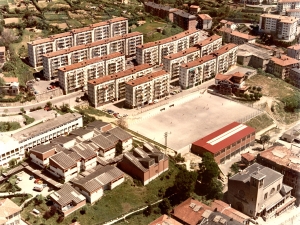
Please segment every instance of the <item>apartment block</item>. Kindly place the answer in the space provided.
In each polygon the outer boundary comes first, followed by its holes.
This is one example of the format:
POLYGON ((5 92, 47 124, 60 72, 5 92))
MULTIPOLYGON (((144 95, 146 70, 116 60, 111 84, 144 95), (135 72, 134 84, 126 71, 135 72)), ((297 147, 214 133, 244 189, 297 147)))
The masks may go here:
POLYGON ((169 95, 169 84, 170 76, 167 71, 161 70, 145 76, 130 81, 126 83, 126 89, 125 94, 126 98, 125 103, 128 107, 133 108, 142 106, 146 104, 152 103, 155 99, 159 99, 169 95))
POLYGON ((298 88, 300 88, 300 69, 296 68, 292 68, 290 71, 289 77, 290 81, 290 83, 294 86, 298 88))
POLYGON ((182 51, 178 52, 164 57, 163 62, 162 60, 163 65, 163 69, 169 73, 170 75, 170 79, 174 79, 179 77, 180 72, 180 68, 181 64, 188 63, 188 62, 196 60, 198 58, 200 58, 200 49, 197 47, 192 47, 182 51))
POLYGON ((198 14, 198 23, 197 27, 204 30, 210 30, 212 26, 212 18, 207 14, 198 14))
POLYGON ((261 31, 266 33, 269 34, 274 34, 279 39, 288 40, 290 41, 294 40, 297 35, 297 30, 298 18, 294 17, 285 16, 270 14, 262 14, 260 17, 260 24, 259 26, 261 31))
POLYGON ((5 63, 5 59, 6 61, 5 56, 5 46, 0 46, 0 63, 5 63))
POLYGON ((290 74, 290 70, 293 68, 298 68, 300 63, 299 61, 295 59, 282 54, 277 57, 272 57, 267 67, 267 72, 272 74, 282 79, 289 78, 290 74))
POLYGON ((110 76, 106 76, 91 80, 88 83, 88 94, 90 103, 95 107, 97 107, 106 103, 113 100, 117 100, 124 99, 125 97, 126 86, 126 82, 146 75, 152 73, 152 67, 148 64, 143 64, 127 70, 120 72, 110 76))
POLYGON ((216 73, 217 63, 216 56, 214 55, 207 55, 205 56, 185 64, 182 64, 180 68, 180 72, 179 83, 181 87, 181 88, 186 89, 191 88, 200 84, 207 80, 212 78, 214 77, 216 73))
POLYGON ((291 57, 295 59, 300 60, 300 44, 296 44, 296 45, 291 46, 287 48, 287 56, 291 57))
POLYGON ((145 11, 152 14, 152 15, 157 16, 163 19, 167 19, 166 18, 173 22, 173 12, 177 11, 178 9, 163 5, 157 4, 153 2, 147 1, 149 2, 145 2, 145 11))
POLYGON ((77 29, 73 29, 72 31, 50 36, 47 38, 37 40, 27 43, 28 47, 29 62, 34 68, 39 67, 43 65, 43 55, 49 53, 61 50, 70 48, 74 46, 86 44, 94 42, 99 40, 106 39, 111 37, 123 35, 128 33, 128 20, 122 17, 118 17, 107 21, 93 24, 88 27, 81 28, 77 29))
POLYGON ((227 71, 232 66, 236 64, 237 58, 237 54, 238 46, 235 44, 231 43, 223 46, 218 50, 214 51, 212 54, 216 56, 217 65, 216 66, 216 73, 223 73, 227 71))
POLYGON ((194 29, 196 28, 198 21, 196 16, 188 13, 182 10, 177 10, 173 12, 173 23, 174 23, 180 27, 185 30, 194 29))
POLYGON ((204 40, 199 42, 197 45, 200 49, 200 57, 211 54, 213 52, 221 48, 222 44, 222 37, 218 35, 214 35, 210 37, 209 37, 204 40))
POLYGON ((277 6, 277 10, 280 14, 284 14, 288 12, 290 11, 288 10, 295 10, 300 9, 300 1, 298 0, 278 0, 277 6))
POLYGON ((202 31, 198 31, 194 29, 193 30, 189 30, 159 41, 151 42, 138 46, 136 50, 137 56, 137 63, 142 64, 146 63, 152 65, 161 64, 164 57, 168 55, 176 53, 184 50, 193 46, 207 37, 202 31))
POLYGON ((298 18, 298 26, 300 23, 300 8, 296 9, 290 9, 286 10, 286 15, 290 17, 294 17, 298 18))

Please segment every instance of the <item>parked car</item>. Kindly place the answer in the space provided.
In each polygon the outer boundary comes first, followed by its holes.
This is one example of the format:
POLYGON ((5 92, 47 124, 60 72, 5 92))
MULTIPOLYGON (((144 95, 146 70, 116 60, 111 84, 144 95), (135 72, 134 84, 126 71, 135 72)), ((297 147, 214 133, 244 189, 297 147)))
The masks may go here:
POLYGON ((154 104, 158 103, 158 100, 156 98, 153 102, 154 104))
POLYGON ((51 90, 51 87, 47 87, 47 90, 51 90))
POLYGON ((113 110, 109 110, 108 108, 107 113, 112 114, 115 112, 113 110))
POLYGON ((30 176, 29 179, 30 180, 34 179, 34 176, 30 176))
POLYGON ((34 182, 34 183, 39 184, 43 184, 43 181, 39 179, 36 179, 34 182))
POLYGON ((38 185, 34 186, 33 190, 41 192, 44 188, 43 185, 38 185))

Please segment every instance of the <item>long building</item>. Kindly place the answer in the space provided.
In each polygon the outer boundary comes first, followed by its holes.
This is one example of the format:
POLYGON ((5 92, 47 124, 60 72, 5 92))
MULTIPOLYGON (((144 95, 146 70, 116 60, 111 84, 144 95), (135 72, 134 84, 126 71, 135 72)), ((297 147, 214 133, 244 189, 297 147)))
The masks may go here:
POLYGON ((125 97, 126 95, 125 105, 130 108, 140 107, 147 104, 152 103, 157 99, 160 99, 164 97, 169 95, 169 86, 170 76, 167 71, 161 70, 139 78, 127 82, 126 85, 125 97))
POLYGON ((299 66, 300 61, 282 54, 277 57, 272 57, 267 67, 267 72, 273 74, 278 77, 282 79, 289 78, 290 74, 290 70, 294 68, 298 68, 299 66))
POLYGON ((180 83, 181 88, 186 89, 191 88, 200 84, 210 79, 214 78, 217 73, 223 73, 227 71, 231 66, 235 65, 237 59, 237 55, 236 53, 238 48, 237 45, 231 43, 221 47, 219 50, 215 51, 209 55, 207 55, 193 61, 181 65, 180 70, 179 85, 180 83))
POLYGON ((262 14, 260 17, 260 24, 259 26, 261 31, 268 34, 275 34, 278 39, 281 39, 290 41, 294 40, 297 35, 297 30, 298 18, 294 17, 285 16, 270 14, 262 14))
POLYGON ((68 94, 72 92, 84 89, 87 89, 87 82, 94 79, 105 76, 117 73, 124 70, 126 62, 124 54, 118 53, 113 53, 105 56, 89 59, 81 62, 69 65, 64 67, 60 67, 58 70, 59 85, 64 90, 64 94, 68 94))
POLYGON ((203 40, 207 37, 203 32, 193 29, 194 30, 189 30, 167 38, 158 41, 152 42, 148 42, 148 43, 137 46, 136 51, 136 59, 138 64, 144 64, 146 63, 152 65, 156 65, 161 64, 164 57, 168 55, 182 51, 195 45, 199 42, 203 40))
POLYGON ((300 1, 298 0, 278 0, 277 7, 277 11, 282 14, 284 14, 290 10, 296 9, 300 9, 300 1))
POLYGON ((113 100, 119 100, 125 98, 125 83, 129 81, 146 75, 152 73, 152 67, 148 64, 142 64, 144 65, 139 65, 133 68, 108 76, 99 77, 99 78, 88 81, 88 95, 90 103, 95 107, 97 107, 113 100))
POLYGON ((29 64, 35 68, 43 65, 43 55, 49 53, 69 48, 75 46, 94 42, 100 40, 105 39, 116 36, 123 35, 128 33, 128 20, 122 17, 118 17, 110 20, 93 24, 88 27, 81 28, 77 29, 73 29, 72 31, 50 36, 50 37, 33 41, 27 43, 28 46, 29 64))
POLYGON ((235 122, 230 124, 192 143, 191 150, 192 152, 201 156, 205 153, 209 153, 212 154, 215 160, 218 164, 223 163, 227 160, 236 155, 241 153, 245 149, 251 145, 253 145, 255 140, 255 129, 246 125, 235 122))
MULTIPOLYGON (((290 17, 294 17, 298 18, 298 26, 300 23, 300 7, 296 9, 290 9, 286 10, 286 15, 290 17)), ((300 2, 300 1, 298 2, 299 4, 300 2)))
POLYGON ((71 47, 71 48, 49 53, 43 55, 44 77, 48 80, 58 77, 58 68, 61 67, 77 63, 85 60, 103 56, 117 52, 125 54, 126 57, 132 57, 135 53, 135 45, 143 42, 143 35, 137 31, 132 33, 107 39, 98 41, 88 44, 71 47))

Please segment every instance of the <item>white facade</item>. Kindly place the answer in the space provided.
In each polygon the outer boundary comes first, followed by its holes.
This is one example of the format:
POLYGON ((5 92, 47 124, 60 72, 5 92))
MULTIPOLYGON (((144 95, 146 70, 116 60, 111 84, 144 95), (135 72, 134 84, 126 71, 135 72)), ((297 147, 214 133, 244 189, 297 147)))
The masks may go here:
POLYGON ((108 150, 107 151, 99 150, 99 154, 98 155, 105 158, 105 160, 109 159, 114 158, 116 153, 116 149, 114 148, 108 150))
POLYGON ((298 44, 299 45, 294 45, 287 48, 287 55, 290 57, 294 58, 298 60, 300 60, 300 45, 298 44))
POLYGON ((287 40, 290 41, 294 40, 297 34, 297 30, 298 18, 294 17, 284 16, 269 14, 262 14, 260 17, 260 29, 262 32, 269 33, 275 35, 279 39, 287 40))
POLYGON ((279 0, 277 4, 277 10, 279 13, 283 13, 283 14, 287 12, 288 10, 293 9, 300 9, 300 1, 298 0, 279 0))
POLYGON ((81 161, 81 169, 84 170, 88 170, 94 168, 97 164, 97 158, 95 157, 91 159, 86 161, 84 160, 81 161))
POLYGON ((67 182, 72 179, 76 177, 80 171, 80 164, 78 161, 77 166, 76 166, 65 171, 58 167, 56 167, 50 164, 48 171, 55 176, 64 179, 65 182, 67 182))
POLYGON ((298 26, 300 23, 300 8, 296 9, 290 9, 286 11, 286 15, 290 17, 294 17, 298 18, 298 26))
POLYGON ((48 164, 49 166, 49 158, 48 158, 44 160, 42 160, 37 157, 36 156, 36 155, 31 153, 30 156, 32 162, 43 168, 47 166, 48 164))
POLYGON ((132 147, 133 139, 132 138, 125 141, 122 141, 122 145, 123 151, 127 151, 131 150, 133 146, 132 147))

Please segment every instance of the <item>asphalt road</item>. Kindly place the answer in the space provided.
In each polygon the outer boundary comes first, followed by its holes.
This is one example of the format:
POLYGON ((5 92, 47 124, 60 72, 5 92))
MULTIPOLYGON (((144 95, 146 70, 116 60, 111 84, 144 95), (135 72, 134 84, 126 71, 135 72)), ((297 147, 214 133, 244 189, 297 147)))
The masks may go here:
POLYGON ((72 93, 68 95, 64 95, 54 98, 50 100, 50 99, 36 103, 31 105, 23 106, 2 107, 0 107, 0 114, 3 114, 5 109, 8 109, 8 113, 6 114, 12 114, 19 113, 21 108, 24 108, 24 110, 28 111, 32 108, 37 107, 39 106, 44 107, 47 102, 50 101, 54 105, 60 106, 64 104, 68 104, 72 107, 76 105, 76 98, 84 95, 84 92, 80 92, 82 91, 78 92, 72 93))

